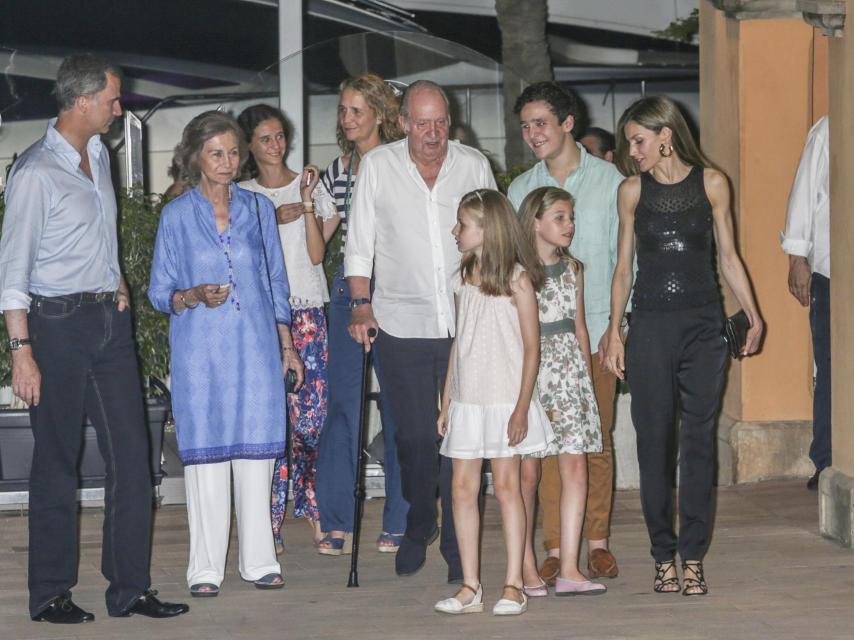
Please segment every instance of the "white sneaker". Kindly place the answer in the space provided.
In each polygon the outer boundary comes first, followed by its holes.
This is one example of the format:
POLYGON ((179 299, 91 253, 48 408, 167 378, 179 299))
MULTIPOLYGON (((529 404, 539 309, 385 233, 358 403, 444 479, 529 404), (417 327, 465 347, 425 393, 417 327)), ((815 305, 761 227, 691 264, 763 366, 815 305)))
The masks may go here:
POLYGON ((469 590, 475 594, 473 600, 467 604, 463 604, 456 596, 442 600, 436 603, 434 607, 435 611, 442 613, 455 615, 460 614, 479 613, 483 611, 482 592, 482 586, 479 584, 476 590, 468 585, 463 584, 457 594, 457 595, 465 589, 469 590))
POLYGON ((523 613, 527 610, 527 604, 528 598, 521 589, 513 585, 505 585, 505 589, 511 588, 517 591, 522 598, 521 602, 504 598, 500 599, 493 607, 493 615, 501 616, 519 615, 523 613))

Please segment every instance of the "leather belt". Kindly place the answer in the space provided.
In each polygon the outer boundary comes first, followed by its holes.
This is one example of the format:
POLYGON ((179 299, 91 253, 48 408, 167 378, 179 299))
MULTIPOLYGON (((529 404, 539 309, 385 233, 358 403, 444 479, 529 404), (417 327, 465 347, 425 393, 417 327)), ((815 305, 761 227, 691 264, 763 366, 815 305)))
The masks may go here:
POLYGON ((107 302, 116 302, 118 291, 111 291, 109 292, 83 292, 51 297, 35 294, 31 294, 31 298, 35 301, 45 300, 50 301, 67 302, 71 302, 75 304, 99 304, 107 302))

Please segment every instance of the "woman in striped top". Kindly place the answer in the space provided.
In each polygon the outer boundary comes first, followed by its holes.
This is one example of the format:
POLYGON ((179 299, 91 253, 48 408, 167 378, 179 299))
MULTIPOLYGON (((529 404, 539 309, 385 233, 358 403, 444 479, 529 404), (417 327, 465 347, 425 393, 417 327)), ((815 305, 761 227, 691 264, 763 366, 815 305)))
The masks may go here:
MULTIPOLYGON (((348 287, 343 275, 343 265, 339 265, 333 281, 328 315, 329 383, 329 400, 327 418, 321 434, 317 481, 317 494, 321 517, 321 528, 326 534, 317 547, 320 554, 337 556, 349 552, 353 509, 353 487, 356 473, 358 420, 361 399, 360 386, 361 348, 348 334, 351 301, 348 287)), ((325 173, 323 184, 336 201, 338 215, 324 222, 323 235, 328 243, 340 224, 342 228, 341 257, 344 251, 347 220, 359 159, 376 146, 402 138, 398 122, 399 102, 393 90, 381 77, 368 73, 345 80, 341 85, 338 110, 337 139, 343 153, 330 164, 325 173)), ((385 449, 384 464, 386 496, 382 531, 376 543, 380 552, 395 552, 403 534, 408 507, 401 494, 394 430, 387 411, 382 411, 385 449)))

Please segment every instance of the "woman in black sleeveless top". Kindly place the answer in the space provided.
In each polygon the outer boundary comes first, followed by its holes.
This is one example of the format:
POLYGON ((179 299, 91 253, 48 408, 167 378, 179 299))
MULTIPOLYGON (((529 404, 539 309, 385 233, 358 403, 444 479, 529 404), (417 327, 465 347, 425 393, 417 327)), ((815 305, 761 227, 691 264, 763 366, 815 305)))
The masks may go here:
POLYGON ((723 315, 713 253, 716 246, 720 271, 752 323, 742 355, 751 355, 758 348, 763 329, 747 277, 734 244, 728 180, 701 153, 676 105, 666 97, 647 97, 636 102, 621 116, 617 150, 623 173, 629 176, 618 189, 619 228, 618 259, 612 283, 610 325, 600 349, 605 349, 605 365, 622 379, 627 371, 632 394, 631 413, 637 436, 642 506, 652 546, 656 572, 654 587, 655 592, 679 592, 680 586, 674 559, 677 551, 683 563, 683 595, 701 595, 708 592, 701 565, 711 537, 716 417, 722 393, 727 350, 722 335, 723 315), (632 301, 632 320, 625 357, 619 329, 632 285, 632 264, 636 253, 638 270, 632 301), (673 530, 673 487, 677 448, 679 452, 679 536, 673 530))

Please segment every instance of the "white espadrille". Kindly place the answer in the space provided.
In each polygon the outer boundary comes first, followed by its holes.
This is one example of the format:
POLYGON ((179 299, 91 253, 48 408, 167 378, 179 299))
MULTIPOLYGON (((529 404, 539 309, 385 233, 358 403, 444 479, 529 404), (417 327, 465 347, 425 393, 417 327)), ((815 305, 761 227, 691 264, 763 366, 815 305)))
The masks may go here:
POLYGON ((516 590, 521 597, 522 601, 518 602, 514 600, 503 598, 497 601, 493 608, 493 615, 502 616, 506 616, 519 615, 523 613, 527 610, 527 601, 528 599, 523 590, 513 585, 505 585, 504 589, 510 588, 516 590))
POLYGON ((458 595, 463 589, 467 589, 475 594, 471 602, 467 604, 463 604, 456 596, 442 600, 436 603, 434 607, 435 611, 442 613, 455 615, 460 614, 479 613, 483 611, 482 592, 482 586, 479 584, 476 590, 469 585, 463 584, 457 594, 458 595))

